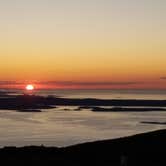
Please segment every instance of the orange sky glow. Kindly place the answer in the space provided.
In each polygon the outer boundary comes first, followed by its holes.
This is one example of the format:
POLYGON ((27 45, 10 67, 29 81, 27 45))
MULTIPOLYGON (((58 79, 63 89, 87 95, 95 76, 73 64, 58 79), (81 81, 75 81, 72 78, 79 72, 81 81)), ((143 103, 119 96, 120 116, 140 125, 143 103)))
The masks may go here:
POLYGON ((149 1, 141 0, 101 0, 76 0, 63 0, 59 1, 45 0, 31 0, 27 1, 23 0, 7 0, 0 3, 0 15, 1 19, 0 26, 0 88, 24 89, 27 84, 34 84, 37 89, 166 89, 166 30, 166 2, 162 0, 153 0, 149 1))

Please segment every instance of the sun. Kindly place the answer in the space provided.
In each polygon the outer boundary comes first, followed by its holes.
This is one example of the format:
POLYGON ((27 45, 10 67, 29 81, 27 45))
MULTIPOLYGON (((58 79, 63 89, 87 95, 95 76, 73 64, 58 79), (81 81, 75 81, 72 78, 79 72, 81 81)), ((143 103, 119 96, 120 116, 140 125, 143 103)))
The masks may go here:
POLYGON ((34 90, 34 86, 30 84, 26 85, 25 89, 29 91, 30 91, 34 90))

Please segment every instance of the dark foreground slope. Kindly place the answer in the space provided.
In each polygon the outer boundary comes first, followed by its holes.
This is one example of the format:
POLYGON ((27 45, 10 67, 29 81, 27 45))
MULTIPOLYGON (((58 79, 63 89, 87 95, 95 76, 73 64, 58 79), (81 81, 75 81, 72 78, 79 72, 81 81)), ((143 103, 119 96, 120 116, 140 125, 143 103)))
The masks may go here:
POLYGON ((99 141, 91 143, 87 143, 68 147, 64 148, 60 148, 36 147, 32 147, 34 146, 29 147, 17 148, 13 147, 0 149, 0 165, 41 165, 74 166, 166 166, 166 130, 162 130, 138 135, 129 137, 111 140, 99 141))

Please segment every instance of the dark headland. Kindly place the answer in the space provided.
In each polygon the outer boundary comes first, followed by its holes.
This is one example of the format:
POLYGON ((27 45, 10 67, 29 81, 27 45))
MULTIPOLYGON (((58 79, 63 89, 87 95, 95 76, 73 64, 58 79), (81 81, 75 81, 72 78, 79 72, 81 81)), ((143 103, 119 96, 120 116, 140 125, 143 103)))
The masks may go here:
POLYGON ((52 147, 36 146, 22 147, 18 148, 14 147, 5 147, 0 150, 0 163, 3 165, 29 165, 27 166, 36 165, 46 165, 69 166, 166 166, 166 130, 159 130, 161 131, 156 131, 137 135, 129 137, 122 138, 110 140, 99 141, 88 143, 80 144, 68 147, 60 148, 52 147))

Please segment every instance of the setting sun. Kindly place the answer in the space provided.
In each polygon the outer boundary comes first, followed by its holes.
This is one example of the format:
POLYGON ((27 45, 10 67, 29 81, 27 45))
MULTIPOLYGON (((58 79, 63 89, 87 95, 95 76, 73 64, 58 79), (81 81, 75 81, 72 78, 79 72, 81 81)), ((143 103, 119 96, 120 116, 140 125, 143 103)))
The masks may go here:
POLYGON ((30 84, 26 86, 26 90, 30 91, 34 90, 34 86, 30 84))

